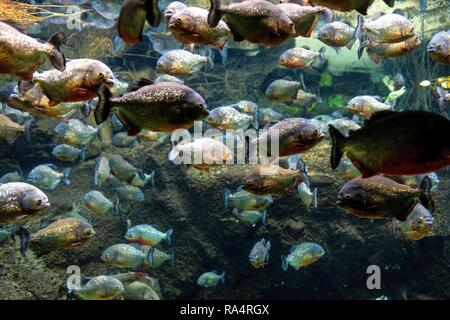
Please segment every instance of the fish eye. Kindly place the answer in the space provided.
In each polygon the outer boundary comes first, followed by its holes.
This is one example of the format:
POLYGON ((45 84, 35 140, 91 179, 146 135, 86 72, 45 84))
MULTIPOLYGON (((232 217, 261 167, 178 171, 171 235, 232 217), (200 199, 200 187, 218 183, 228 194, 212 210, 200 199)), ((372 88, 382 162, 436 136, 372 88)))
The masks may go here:
POLYGON ((42 205, 42 201, 43 203, 42 199, 40 199, 37 201, 37 205, 40 205, 38 206, 42 205))
POLYGON ((421 222, 425 219, 423 217, 419 217, 418 221, 419 219, 419 222, 421 222))
POLYGON ((177 25, 181 25, 182 23, 182 19, 181 18, 177 18, 175 22, 177 25))
POLYGON ((345 200, 347 200, 351 199, 351 195, 349 194, 345 194, 344 197, 345 200))
POLYGON ((105 79, 105 74, 103 73, 99 73, 98 78, 101 79, 105 79))
POLYGON ((316 129, 313 131, 314 135, 318 135, 319 133, 320 132, 316 129))
POLYGON ((437 44, 437 49, 440 50, 442 49, 442 44, 437 44))

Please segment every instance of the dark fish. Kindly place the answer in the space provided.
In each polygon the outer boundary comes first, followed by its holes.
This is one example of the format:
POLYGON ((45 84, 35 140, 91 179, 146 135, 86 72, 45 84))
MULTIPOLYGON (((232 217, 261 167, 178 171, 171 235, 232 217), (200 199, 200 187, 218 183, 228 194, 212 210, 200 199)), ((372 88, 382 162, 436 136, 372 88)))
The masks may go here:
POLYGON ((125 0, 120 13, 118 25, 118 34, 127 44, 132 45, 143 40, 143 31, 146 20, 151 26, 156 27, 159 25, 161 18, 161 13, 158 7, 158 0, 125 0))
POLYGON ((229 27, 233 35, 235 41, 240 41, 247 40, 252 43, 256 43, 268 46, 276 46, 282 43, 291 37, 295 37, 295 27, 293 22, 283 10, 270 2, 262 0, 248 0, 228 5, 222 5, 219 0, 211 0, 211 8, 208 17, 208 23, 212 28, 218 25, 222 17, 229 27))
MULTIPOLYGON (((367 11, 369 7, 373 4, 374 0, 313 0, 309 1, 315 4, 330 8, 330 9, 337 10, 345 12, 348 11, 355 10, 363 15, 367 15, 367 11)), ((393 7, 395 3, 395 0, 383 0, 388 6, 393 7)))
POLYGON ((442 31, 433 36, 433 37, 428 45, 427 49, 430 56, 433 60, 439 63, 444 64, 450 64, 450 30, 446 31, 442 31))
POLYGON ((136 135, 143 129, 154 131, 171 132, 176 129, 191 128, 195 121, 204 119, 209 115, 204 99, 194 90, 184 85, 178 83, 164 82, 154 84, 145 86, 133 92, 128 93, 119 98, 113 98, 111 92, 107 86, 102 85, 99 91, 99 102, 95 112, 95 117, 97 124, 104 122, 108 117, 112 109, 115 109, 117 116, 127 129, 129 135, 136 135))
POLYGON ((331 165, 334 170, 338 166, 342 156, 345 152, 348 157, 359 170, 365 178, 379 174, 383 174, 395 176, 400 175, 419 175, 439 170, 450 165, 450 121, 444 117, 434 113, 423 111, 406 111, 402 112, 382 111, 373 115, 360 130, 350 132, 348 139, 334 127, 330 124, 330 133, 333 143, 331 159, 331 165))
POLYGON ((339 192, 337 204, 347 212, 356 216, 371 219, 385 219, 396 218, 401 221, 405 221, 419 201, 427 208, 432 211, 434 206, 433 201, 430 196, 431 180, 427 177, 423 179, 418 190, 409 186, 401 184, 383 176, 375 176, 368 178, 363 178, 359 177, 347 182, 339 192))

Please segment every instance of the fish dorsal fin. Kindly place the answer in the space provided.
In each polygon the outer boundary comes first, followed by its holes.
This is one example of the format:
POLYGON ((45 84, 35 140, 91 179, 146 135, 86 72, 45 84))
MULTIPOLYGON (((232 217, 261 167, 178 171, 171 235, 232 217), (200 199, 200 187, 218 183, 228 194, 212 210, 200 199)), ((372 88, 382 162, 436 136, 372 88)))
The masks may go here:
POLYGON ((364 122, 364 126, 366 126, 382 119, 386 118, 395 114, 397 114, 397 112, 388 110, 383 110, 385 111, 380 111, 373 114, 369 119, 364 122))
POLYGON ((146 78, 140 78, 140 79, 132 83, 128 88, 128 92, 133 92, 138 90, 142 88, 143 87, 154 84, 155 83, 151 80, 146 78))

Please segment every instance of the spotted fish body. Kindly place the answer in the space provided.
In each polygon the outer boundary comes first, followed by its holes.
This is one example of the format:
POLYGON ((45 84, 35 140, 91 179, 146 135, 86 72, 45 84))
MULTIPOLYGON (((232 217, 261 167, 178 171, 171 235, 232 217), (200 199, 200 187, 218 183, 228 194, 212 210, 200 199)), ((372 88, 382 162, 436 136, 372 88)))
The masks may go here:
MULTIPOLYGON (((312 0, 311 2, 315 4, 327 7, 334 10, 344 11, 343 12, 355 10, 365 16, 369 7, 373 4, 374 0, 312 0)), ((383 0, 386 4, 393 8, 395 0, 383 0)))
MULTIPOLYGON (((34 72, 45 62, 47 58, 51 60, 54 65, 60 70, 64 70, 65 66, 64 58, 55 45, 48 43, 44 44, 20 32, 13 27, 5 23, 0 22, 0 74, 10 74, 15 75, 24 80, 31 80, 34 72)), ((63 38, 63 34, 58 34, 55 38, 63 38)))
POLYGON ((321 27, 317 35, 318 39, 327 45, 333 47, 337 48, 345 46, 350 49, 356 39, 355 35, 356 29, 345 23, 341 21, 335 21, 325 25, 321 27))
POLYGON ((78 297, 84 300, 112 300, 124 293, 124 286, 120 280, 113 276, 99 276, 90 279, 85 285, 80 288, 74 288, 69 290, 78 297))

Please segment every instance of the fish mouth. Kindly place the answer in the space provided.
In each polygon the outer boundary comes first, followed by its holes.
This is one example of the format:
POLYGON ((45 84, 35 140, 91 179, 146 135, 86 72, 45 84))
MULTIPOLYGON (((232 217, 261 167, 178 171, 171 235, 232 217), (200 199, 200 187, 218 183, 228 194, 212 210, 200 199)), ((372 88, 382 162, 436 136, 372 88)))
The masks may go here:
POLYGON ((111 88, 113 87, 115 83, 114 78, 110 78, 106 79, 103 83, 108 87, 111 88))

